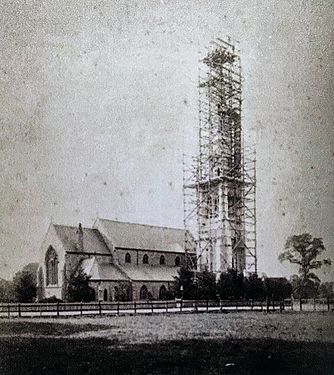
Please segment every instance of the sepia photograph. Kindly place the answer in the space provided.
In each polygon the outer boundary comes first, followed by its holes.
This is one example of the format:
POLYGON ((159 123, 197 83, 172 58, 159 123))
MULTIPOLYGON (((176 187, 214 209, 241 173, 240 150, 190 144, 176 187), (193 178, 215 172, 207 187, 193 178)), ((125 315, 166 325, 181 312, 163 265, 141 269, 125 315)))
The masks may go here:
POLYGON ((0 184, 0 375, 48 374, 215 375, 334 375, 334 91, 333 80, 334 58, 333 41, 334 3, 330 0, 192 0, 1 0, 0 5, 0 184))

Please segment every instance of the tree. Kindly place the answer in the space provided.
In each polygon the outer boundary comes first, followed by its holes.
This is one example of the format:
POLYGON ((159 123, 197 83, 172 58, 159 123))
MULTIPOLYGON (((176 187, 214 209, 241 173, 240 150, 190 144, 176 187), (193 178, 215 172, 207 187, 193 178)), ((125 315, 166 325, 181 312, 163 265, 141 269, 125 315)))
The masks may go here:
POLYGON ((170 293, 170 294, 180 298, 181 297, 185 299, 216 299, 217 288, 216 279, 214 273, 207 271, 199 272, 195 272, 185 267, 181 267, 178 271, 179 276, 175 277, 170 293))
POLYGON ((38 284, 37 283, 37 272, 39 267, 39 263, 33 262, 28 264, 23 267, 22 271, 27 272, 29 272, 32 276, 34 283, 38 284))
POLYGON ((13 283, 14 282, 0 278, 0 302, 13 302, 17 301, 13 283))
POLYGON ((261 278, 260 279, 256 273, 252 274, 248 277, 244 279, 244 286, 245 298, 248 299, 255 299, 257 300, 266 298, 265 297, 265 289, 264 284, 261 278))
POLYGON ((205 271, 197 273, 197 296, 195 296, 199 299, 216 299, 217 297, 217 290, 216 277, 214 273, 206 270, 205 271))
POLYGON ((290 298, 292 293, 293 288, 291 284, 286 278, 282 277, 268 277, 264 279, 265 294, 269 299, 278 300, 282 298, 284 299, 286 298, 290 298))
POLYGON ((330 282, 326 282, 322 283, 319 287, 319 294, 321 298, 329 298, 333 299, 334 297, 334 282, 332 281, 330 282))
POLYGON ((299 289, 300 289, 302 298, 308 298, 308 290, 311 283, 320 282, 318 277, 313 271, 317 270, 326 265, 331 265, 331 259, 324 259, 320 260, 319 257, 325 249, 322 238, 313 238, 308 232, 300 235, 294 235, 288 238, 285 245, 285 249, 279 256, 280 262, 288 261, 299 266, 298 273, 300 281, 299 289))
POLYGON ((174 280, 171 288, 176 297, 181 298, 188 299, 192 299, 196 298, 197 292, 197 286, 195 282, 194 281, 194 272, 190 270, 183 266, 178 270, 178 276, 174 278, 174 280))
POLYGON ((65 295, 65 299, 70 302, 89 302, 94 301, 95 297, 95 293, 94 289, 89 286, 90 277, 86 275, 80 266, 76 272, 72 273, 68 281, 66 290, 65 295))
POLYGON ((35 299, 37 290, 36 281, 36 275, 28 270, 20 271, 16 273, 13 279, 14 292, 17 300, 20 302, 33 302, 35 299))
POLYGON ((218 287, 220 296, 220 298, 225 299, 231 299, 235 300, 244 297, 244 289, 245 287, 244 282, 244 278, 242 273, 238 273, 235 269, 229 269, 228 271, 221 274, 218 287))
POLYGON ((314 298, 318 297, 319 291, 320 282, 317 280, 310 280, 312 279, 302 280, 302 278, 298 275, 292 275, 290 278, 290 282, 292 286, 292 293, 294 298, 306 298, 314 298))

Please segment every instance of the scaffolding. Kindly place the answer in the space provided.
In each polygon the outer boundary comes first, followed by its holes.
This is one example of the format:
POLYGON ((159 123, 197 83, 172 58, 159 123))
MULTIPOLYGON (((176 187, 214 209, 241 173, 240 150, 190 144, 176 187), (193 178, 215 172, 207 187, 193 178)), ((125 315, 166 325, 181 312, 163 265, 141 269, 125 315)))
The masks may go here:
POLYGON ((229 269, 234 269, 239 272, 257 273, 256 234, 256 170, 255 153, 252 148, 245 147, 241 123, 242 90, 242 74, 239 53, 231 42, 218 39, 210 44, 206 57, 200 61, 201 65, 198 84, 199 92, 199 148, 197 156, 189 158, 184 157, 183 166, 183 183, 185 239, 185 253, 191 254, 194 238, 196 245, 196 260, 188 256, 188 266, 201 271, 206 269, 219 275, 229 269))

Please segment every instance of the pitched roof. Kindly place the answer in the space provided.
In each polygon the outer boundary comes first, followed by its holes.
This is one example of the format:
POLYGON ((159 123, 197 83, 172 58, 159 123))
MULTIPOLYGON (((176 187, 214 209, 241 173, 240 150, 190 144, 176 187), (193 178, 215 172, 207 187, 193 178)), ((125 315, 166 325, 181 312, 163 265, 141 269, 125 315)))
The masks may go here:
POLYGON ((174 281, 174 277, 178 276, 177 267, 160 266, 140 265, 126 265, 120 267, 127 275, 131 280, 136 281, 148 281, 146 282, 153 281, 151 282, 158 281, 162 281, 169 282, 174 281))
MULTIPOLYGON (((105 242, 100 232, 96 229, 87 228, 83 228, 83 251, 87 253, 91 253, 110 254, 110 251, 105 242)), ((66 251, 77 251, 78 236, 77 231, 77 227, 61 225, 53 224, 55 230, 58 237, 61 241, 66 251)))
POLYGON ((123 280, 142 281, 150 282, 159 281, 169 282, 174 281, 174 277, 178 276, 177 267, 134 265, 119 266, 108 263, 100 263, 94 256, 90 258, 82 260, 81 265, 84 272, 89 276, 90 276, 92 281, 105 280, 115 281, 115 280, 119 281, 123 280))
POLYGON ((129 280, 126 274, 121 270, 116 265, 108 263, 99 263, 94 256, 90 258, 85 259, 81 262, 82 270, 89 276, 90 276, 92 281, 101 280, 112 280, 114 281, 129 280))
POLYGON ((131 249, 156 250, 184 253, 184 245, 185 231, 184 229, 163 227, 141 224, 129 223, 103 219, 98 219, 95 227, 99 228, 101 224, 105 231, 105 234, 115 247, 131 249))

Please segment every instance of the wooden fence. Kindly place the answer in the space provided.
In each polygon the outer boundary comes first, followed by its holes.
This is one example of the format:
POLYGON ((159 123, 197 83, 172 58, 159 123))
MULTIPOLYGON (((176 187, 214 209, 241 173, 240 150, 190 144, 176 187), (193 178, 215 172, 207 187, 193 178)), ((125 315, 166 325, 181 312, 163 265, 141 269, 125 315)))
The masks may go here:
POLYGON ((0 317, 52 317, 99 315, 150 314, 161 313, 208 312, 218 311, 222 312, 243 311, 282 311, 286 310, 307 311, 313 310, 322 311, 333 311, 333 301, 327 300, 302 300, 294 301, 290 300, 270 301, 269 299, 265 301, 241 301, 187 300, 157 301, 106 302, 76 303, 16 303, 0 304, 0 317))

